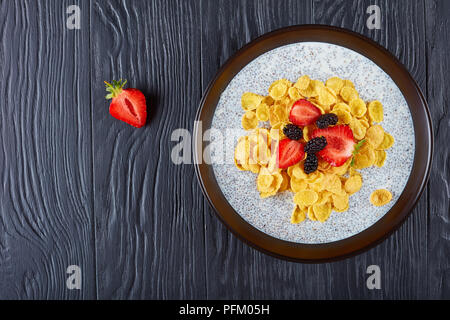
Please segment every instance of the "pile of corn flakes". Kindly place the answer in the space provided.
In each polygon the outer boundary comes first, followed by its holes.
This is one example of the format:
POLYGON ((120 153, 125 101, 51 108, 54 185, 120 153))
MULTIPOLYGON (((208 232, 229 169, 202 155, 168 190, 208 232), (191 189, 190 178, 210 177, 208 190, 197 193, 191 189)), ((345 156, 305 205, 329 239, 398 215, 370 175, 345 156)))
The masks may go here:
MULTIPOLYGON (((352 82, 335 77, 330 78, 324 83, 318 80, 313 80, 304 74, 294 84, 287 79, 276 80, 269 88, 267 97, 246 91, 242 96, 241 103, 245 112, 242 117, 242 127, 252 132, 239 138, 235 151, 235 165, 239 170, 250 171, 257 174, 256 185, 261 197, 265 198, 273 196, 280 192, 289 191, 294 192, 293 201, 295 205, 292 213, 291 222, 295 224, 302 222, 307 216, 310 220, 324 222, 330 217, 332 211, 343 212, 348 210, 350 196, 361 189, 363 180, 359 170, 373 166, 382 167, 386 159, 386 150, 393 146, 394 138, 379 125, 383 120, 383 104, 378 101, 365 102, 360 97, 352 82), (299 99, 306 99, 316 106, 322 114, 333 113, 337 115, 339 124, 349 125, 356 141, 354 156, 340 167, 333 167, 319 157, 318 170, 310 174, 306 174, 303 169, 303 161, 286 169, 277 168, 277 144, 284 138, 283 127, 289 123, 289 116, 292 105, 299 99)), ((381 189, 373 192, 370 198, 371 203, 376 206, 386 205, 392 198, 391 192, 381 189)), ((309 141, 311 132, 315 129, 315 124, 303 127, 303 143, 309 141)))

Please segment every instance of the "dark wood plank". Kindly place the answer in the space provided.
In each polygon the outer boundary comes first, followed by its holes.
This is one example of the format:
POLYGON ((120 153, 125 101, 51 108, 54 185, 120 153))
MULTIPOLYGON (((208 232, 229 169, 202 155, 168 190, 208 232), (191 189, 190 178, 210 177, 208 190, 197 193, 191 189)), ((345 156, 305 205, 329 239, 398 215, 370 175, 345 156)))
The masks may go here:
MULTIPOLYGON (((326 266, 330 274, 340 276, 332 278, 331 285, 333 297, 342 298, 425 298, 427 293, 427 191, 422 198, 410 217, 397 232, 381 244, 368 252, 351 259, 326 266), (382 290, 367 290, 365 283, 366 267, 372 264, 379 265, 382 273, 382 290)), ((376 41, 393 53, 409 70, 422 89, 426 92, 426 66, 424 62, 425 52, 425 32, 424 1, 386 1, 358 0, 350 1, 344 0, 338 1, 334 0, 324 1, 314 0, 314 22, 344 27, 362 34, 376 41), (366 26, 366 21, 369 16, 366 12, 368 5, 377 4, 381 9, 382 18, 381 30, 369 30, 366 26)))
MULTIPOLYGON (((207 206, 205 211, 207 280, 208 298, 215 299, 265 299, 269 298, 288 299, 307 297, 330 297, 329 287, 327 283, 327 277, 320 277, 320 266, 295 264, 273 258, 251 248, 236 238, 220 223, 211 209, 207 206)), ((204 90, 222 64, 241 47, 253 39, 267 32, 289 25, 311 23, 312 11, 312 3, 308 1, 282 1, 282 6, 280 1, 223 1, 217 2, 205 0, 202 4, 201 10, 204 14, 202 21, 202 86, 204 90)))
POLYGON ((448 141, 450 134, 450 119, 449 108, 450 94, 448 88, 450 61, 448 54, 450 50, 450 23, 448 19, 450 12, 450 1, 440 1, 425 1, 427 21, 426 30, 426 55, 428 64, 427 77, 428 90, 427 97, 432 116, 435 141, 435 149, 432 169, 429 186, 429 197, 430 205, 429 210, 428 253, 429 297, 433 299, 450 299, 450 259, 449 255, 450 249, 450 147, 448 141))
POLYGON ((0 169, 0 299, 95 299, 95 275, 92 203, 92 169, 89 73, 89 0, 68 1, 0 1, 0 104, 2 111, 0 119, 1 140, 0 169), (82 271, 82 290, 70 290, 66 289, 67 267, 73 264, 80 266, 82 271), (66 30, 66 8, 73 3, 81 8, 81 30, 66 30))
POLYGON ((192 165, 176 166, 171 161, 171 149, 176 144, 171 142, 171 133, 178 128, 192 128, 201 93, 200 80, 200 9, 198 1, 94 1, 92 16, 92 49, 93 123, 95 174, 94 183, 97 244, 98 297, 102 299, 153 298, 157 299, 206 298, 203 219, 203 203, 192 165), (144 128, 136 129, 111 117, 108 112, 103 81, 119 78, 128 79, 128 85, 142 90, 147 97, 149 112, 149 122, 144 128))

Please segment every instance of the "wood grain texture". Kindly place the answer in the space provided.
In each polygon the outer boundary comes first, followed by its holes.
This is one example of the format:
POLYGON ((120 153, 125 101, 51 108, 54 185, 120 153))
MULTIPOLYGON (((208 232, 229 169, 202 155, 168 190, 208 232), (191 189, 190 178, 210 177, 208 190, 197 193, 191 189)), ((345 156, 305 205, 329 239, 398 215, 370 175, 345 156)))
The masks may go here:
MULTIPOLYGON (((219 221, 209 206, 205 216, 206 239, 207 287, 208 298, 215 299, 286 299, 314 297, 329 297, 330 293, 326 278, 320 278, 320 266, 295 264, 273 258, 251 248, 232 235, 219 221)), ((274 1, 225 1, 215 2, 206 0, 201 2, 202 22, 202 86, 204 90, 222 64, 241 47, 258 36, 282 27, 298 24, 311 23, 312 11, 312 3, 308 1, 274 1)))
POLYGON ((93 139, 95 166, 94 185, 96 228, 98 299, 182 299, 205 298, 205 271, 203 217, 204 201, 196 181, 193 165, 175 166, 171 160, 171 133, 178 128, 188 128, 191 132, 201 93, 200 82, 200 9, 198 1, 94 1, 92 12, 92 37, 93 139), (147 97, 149 114, 148 124, 144 128, 136 129, 111 117, 107 111, 109 103, 105 101, 103 80, 128 79, 128 86, 140 88, 147 97))
POLYGON ((450 62, 448 53, 450 49, 450 23, 448 19, 450 12, 450 1, 427 1, 425 10, 427 18, 426 33, 426 54, 428 63, 427 74, 427 96, 432 115, 435 143, 435 149, 432 169, 429 186, 429 212, 428 253, 429 297, 435 299, 450 299, 450 294, 450 164, 450 147, 448 142, 450 135, 450 116, 449 109, 450 93, 448 89, 450 62))
POLYGON ((92 202, 92 172, 89 87, 89 8, 88 1, 0 1, 0 105, 2 112, 0 118, 1 139, 0 144, 0 299, 87 299, 95 297, 95 282, 92 202), (82 30, 66 30, 66 8, 72 4, 78 4, 82 10, 82 30), (74 263, 82 269, 82 290, 68 290, 66 286, 66 268, 74 263))
MULTIPOLYGON (((333 297, 342 298, 414 299, 427 297, 427 268, 428 264, 427 255, 427 211, 428 199, 426 190, 417 206, 405 223, 391 236, 384 242, 373 249, 356 257, 329 266, 331 274, 342 274, 332 282, 332 288, 339 288, 333 293, 333 297), (368 290, 365 285, 366 267, 372 264, 379 265, 382 273, 382 290, 368 290), (340 273, 344 268, 346 273, 340 273)), ((424 32, 425 26, 424 1, 387 1, 359 0, 323 1, 315 0, 314 5, 314 22, 342 27, 358 32, 376 41, 396 56, 407 68, 424 92, 426 92, 425 37, 424 32), (369 16, 366 12, 368 6, 377 4, 381 8, 382 20, 380 30, 371 30, 366 27, 366 21, 369 16)))
POLYGON ((450 133, 448 77, 449 25, 450 5, 448 0, 168 0, 94 0, 22 1, 0 0, 0 251, 0 299, 274 299, 347 299, 450 298, 450 186, 448 137, 450 133), (172 147, 171 134, 177 128, 191 129, 202 93, 221 65, 242 46, 264 33, 286 26, 306 23, 318 23, 344 27, 368 36, 384 46, 404 63, 427 96, 433 120, 436 147, 430 183, 412 215, 398 231, 377 247, 356 257, 335 263, 306 265, 276 259, 252 249, 233 236, 219 221, 201 193, 192 165, 174 165, 170 160, 172 147), (102 81, 122 78, 128 79, 128 84, 143 90, 149 105, 149 124, 141 129, 135 129, 110 117, 102 81), (83 275, 82 290, 66 290, 66 267, 71 264, 81 265, 83 275), (366 290, 366 267, 372 264, 380 265, 382 273, 382 290, 366 290), (74 3, 81 7, 81 30, 66 30, 66 7, 74 3), (367 6, 379 4, 382 14, 382 30, 366 29, 367 6))

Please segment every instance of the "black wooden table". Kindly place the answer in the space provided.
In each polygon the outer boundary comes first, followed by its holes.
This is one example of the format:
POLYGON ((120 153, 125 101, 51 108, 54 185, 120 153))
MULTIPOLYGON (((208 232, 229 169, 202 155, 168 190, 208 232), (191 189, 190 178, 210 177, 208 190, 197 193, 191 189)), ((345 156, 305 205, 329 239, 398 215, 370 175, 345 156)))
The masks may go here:
POLYGON ((263 299, 450 298, 450 150, 449 145, 450 55, 450 1, 413 0, 305 0, 192 1, 140 0, 107 1, 71 0, 46 1, 0 0, 0 298, 5 299, 179 299, 226 298, 263 299), (377 247, 356 257, 333 263, 309 265, 281 261, 252 249, 233 236, 217 219, 202 194, 192 165, 174 165, 170 160, 172 131, 178 127, 192 131, 194 118, 203 91, 225 60, 251 40, 265 33, 285 26, 310 23, 341 26, 370 37, 385 47, 405 64, 426 95, 432 113, 436 146, 430 182, 414 212, 398 231, 377 247), (141 88, 150 104, 149 124, 144 129, 135 129, 109 116, 103 81, 126 77, 130 86, 141 88), (82 274, 82 289, 69 290, 66 285, 68 265, 80 266, 82 274), (366 268, 373 264, 381 267, 381 290, 368 290, 366 268), (381 7, 381 30, 366 27, 368 5, 381 7), (81 9, 80 29, 68 29, 66 8, 75 4, 81 9))

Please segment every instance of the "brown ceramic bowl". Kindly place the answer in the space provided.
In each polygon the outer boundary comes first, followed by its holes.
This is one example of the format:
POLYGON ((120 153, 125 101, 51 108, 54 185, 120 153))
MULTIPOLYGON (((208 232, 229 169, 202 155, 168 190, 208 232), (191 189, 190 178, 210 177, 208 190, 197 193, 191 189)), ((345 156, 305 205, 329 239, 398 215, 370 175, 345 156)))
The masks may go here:
POLYGON ((202 122, 202 129, 196 124, 194 128, 194 155, 196 162, 196 170, 203 192, 221 220, 235 235, 257 249, 274 256, 294 261, 314 263, 340 259, 357 254, 378 244, 399 227, 411 212, 420 197, 429 177, 433 146, 432 126, 427 104, 418 86, 406 69, 395 57, 377 43, 356 33, 340 28, 316 25, 304 25, 284 28, 264 35, 249 43, 228 60, 209 85, 202 99, 195 119, 202 122), (307 41, 329 43, 348 48, 361 54, 371 60, 386 72, 394 81, 404 96, 412 114, 415 136, 415 150, 413 167, 407 184, 395 205, 377 222, 362 232, 342 240, 321 244, 301 244, 278 239, 261 232, 243 219, 226 200, 216 181, 212 166, 202 162, 203 146, 201 142, 202 133, 210 127, 216 106, 223 91, 236 74, 251 61, 266 52, 278 47, 294 43, 307 41))

